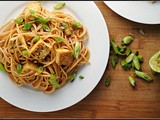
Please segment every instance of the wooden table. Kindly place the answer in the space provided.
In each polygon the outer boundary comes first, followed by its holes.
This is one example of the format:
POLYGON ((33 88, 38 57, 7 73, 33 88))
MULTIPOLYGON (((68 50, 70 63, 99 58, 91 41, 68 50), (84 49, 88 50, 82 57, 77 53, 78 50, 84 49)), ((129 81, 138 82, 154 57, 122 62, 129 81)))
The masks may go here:
POLYGON ((124 71, 120 65, 120 62, 116 67, 116 69, 112 69, 109 63, 104 74, 100 82, 94 90, 84 99, 82 101, 71 107, 60 111, 47 113, 40 113, 30 112, 17 108, 13 106, 1 99, 0 100, 0 118, 159 118, 160 116, 160 76, 153 76, 149 69, 148 61, 151 56, 160 49, 160 25, 147 25, 135 23, 125 19, 121 17, 112 11, 102 2, 96 2, 96 6, 97 5, 101 11, 107 23, 110 35, 115 38, 115 42, 120 45, 120 40, 124 37, 130 33, 133 33, 135 38, 131 45, 129 47, 134 51, 139 50, 140 54, 144 57, 144 62, 142 66, 143 71, 151 75, 154 79, 154 81, 150 83, 144 81, 140 79, 136 78, 137 84, 136 89, 133 89, 130 85, 128 81, 128 75, 133 75, 133 70, 128 71, 124 71), (109 87, 105 87, 104 83, 107 76, 110 75, 112 79, 109 87), (139 29, 143 29, 147 33, 147 37, 142 36, 139 31, 139 29))

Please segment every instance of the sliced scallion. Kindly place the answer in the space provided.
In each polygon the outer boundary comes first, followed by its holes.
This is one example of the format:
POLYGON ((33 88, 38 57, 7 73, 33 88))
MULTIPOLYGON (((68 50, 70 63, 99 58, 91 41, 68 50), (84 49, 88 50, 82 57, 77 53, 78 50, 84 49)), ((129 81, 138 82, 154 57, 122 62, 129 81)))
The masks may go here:
POLYGON ((33 43, 39 42, 38 41, 40 40, 40 36, 36 36, 32 39, 33 43))
POLYGON ((31 29, 32 25, 31 23, 28 23, 24 24, 24 25, 22 29, 22 30, 27 31, 29 31, 31 29))
POLYGON ((67 28, 67 24, 63 22, 62 21, 60 28, 62 29, 66 29, 67 28))
POLYGON ((58 43, 61 43, 63 41, 62 38, 58 37, 56 39, 55 37, 55 41, 58 43))
POLYGON ((134 54, 133 61, 134 65, 137 70, 140 70, 141 68, 138 57, 135 55, 134 54))
POLYGON ((107 88, 110 84, 111 79, 110 76, 106 78, 105 83, 105 84, 107 88))
POLYGON ((60 88, 60 86, 56 79, 58 77, 54 74, 51 74, 50 76, 50 80, 49 80, 52 85, 56 88, 60 88))
POLYGON ((24 56, 27 56, 28 55, 28 51, 27 50, 23 50, 22 52, 24 56))
POLYGON ((132 52, 130 48, 126 50, 126 55, 129 56, 132 52))
POLYGON ((19 64, 17 66, 17 72, 19 75, 22 71, 22 66, 23 65, 19 64))
POLYGON ((111 47, 112 47, 115 54, 118 55, 126 55, 122 53, 118 50, 120 49, 118 45, 115 44, 114 39, 115 38, 111 38, 110 43, 111 43, 111 47))
POLYGON ((74 57, 77 59, 79 55, 80 51, 80 42, 78 41, 76 41, 73 53, 74 57))
POLYGON ((46 24, 44 23, 46 23, 50 21, 52 19, 50 18, 45 18, 37 17, 35 20, 38 22, 46 24))
POLYGON ((143 57, 140 55, 138 55, 138 58, 140 62, 143 62, 143 57))
POLYGON ((29 11, 33 17, 37 18, 38 17, 35 11, 36 10, 30 9, 29 11))
POLYGON ((0 64, 0 70, 6 72, 4 65, 1 63, 0 64))
POLYGON ((22 23, 23 22, 23 18, 17 18, 19 19, 15 19, 14 22, 18 24, 22 23))
POLYGON ((79 22, 73 22, 73 24, 72 24, 74 28, 82 28, 82 24, 79 22))
POLYGON ((61 9, 66 5, 65 2, 63 2, 56 4, 54 7, 54 9, 58 10, 61 9))
POLYGON ((133 41, 133 37, 131 36, 127 36, 123 38, 121 42, 122 45, 126 44, 125 45, 129 44, 133 41))
POLYGON ((84 79, 84 77, 83 76, 79 76, 80 79, 84 79))
POLYGON ((135 87, 136 83, 134 79, 132 78, 134 77, 129 76, 129 78, 128 78, 130 83, 132 87, 135 87))
POLYGON ((125 44, 123 47, 122 45, 122 48, 120 50, 121 53, 125 53, 124 52, 126 48, 125 44))
POLYGON ((76 77, 76 74, 73 74, 69 76, 69 81, 72 82, 73 82, 76 77))
POLYGON ((135 74, 139 77, 140 77, 147 81, 152 81, 152 78, 146 73, 139 71, 135 70, 135 74))
POLYGON ((39 74, 43 72, 43 67, 41 66, 38 67, 38 72, 39 74))
POLYGON ((118 58, 119 57, 115 56, 111 58, 111 65, 114 70, 118 62, 118 58))
POLYGON ((135 55, 136 54, 132 53, 126 58, 126 62, 129 63, 132 61, 135 55))
POLYGON ((43 24, 42 25, 42 29, 43 27, 44 31, 49 32, 51 31, 49 27, 47 26, 49 25, 43 24))

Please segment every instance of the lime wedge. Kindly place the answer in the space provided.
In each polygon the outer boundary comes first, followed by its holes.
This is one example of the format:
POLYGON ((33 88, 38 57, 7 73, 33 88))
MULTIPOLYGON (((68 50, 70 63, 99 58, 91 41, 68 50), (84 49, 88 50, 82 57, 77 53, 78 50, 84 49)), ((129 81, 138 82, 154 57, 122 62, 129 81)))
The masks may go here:
POLYGON ((149 61, 149 65, 152 70, 157 73, 160 73, 160 51, 159 51, 153 55, 150 59, 149 61))

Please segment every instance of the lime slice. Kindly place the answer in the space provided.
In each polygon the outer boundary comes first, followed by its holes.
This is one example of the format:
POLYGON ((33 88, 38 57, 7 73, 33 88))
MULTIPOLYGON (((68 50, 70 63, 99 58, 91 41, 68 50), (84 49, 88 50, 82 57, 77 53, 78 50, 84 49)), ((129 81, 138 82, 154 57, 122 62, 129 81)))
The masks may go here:
POLYGON ((149 61, 149 65, 154 72, 159 73, 160 73, 160 51, 159 51, 153 55, 150 59, 149 61))

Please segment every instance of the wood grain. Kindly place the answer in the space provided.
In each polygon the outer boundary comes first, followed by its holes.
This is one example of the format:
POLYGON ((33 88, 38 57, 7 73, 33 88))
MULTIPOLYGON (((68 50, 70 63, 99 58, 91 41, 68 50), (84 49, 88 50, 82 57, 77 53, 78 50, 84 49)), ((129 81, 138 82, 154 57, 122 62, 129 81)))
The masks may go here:
POLYGON ((137 88, 133 89, 129 84, 128 79, 128 75, 133 75, 133 70, 129 71, 124 71, 121 67, 119 63, 114 71, 111 67, 109 63, 107 67, 106 66, 106 70, 100 82, 94 90, 84 99, 80 102, 73 106, 66 109, 55 112, 45 113, 41 113, 31 112, 20 109, 13 106, 1 99, 0 100, 0 118, 160 118, 160 76, 153 76, 149 69, 148 61, 151 56, 160 49, 160 25, 147 25, 135 23, 125 19, 115 13, 110 9, 102 2, 95 2, 99 8, 103 15, 108 26, 110 36, 114 37, 117 44, 119 44, 121 39, 130 33, 133 33, 135 37, 133 43, 129 47, 134 51, 139 50, 140 54, 144 57, 144 62, 142 66, 143 71, 148 73, 154 78, 154 82, 148 83, 140 79, 136 78, 137 84, 137 88), (109 87, 105 87, 104 83, 107 76, 111 76, 112 79, 109 87), (147 33, 147 37, 142 36, 139 32, 139 29, 143 29, 147 33))

